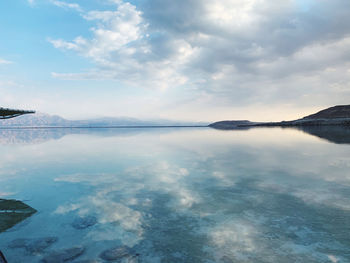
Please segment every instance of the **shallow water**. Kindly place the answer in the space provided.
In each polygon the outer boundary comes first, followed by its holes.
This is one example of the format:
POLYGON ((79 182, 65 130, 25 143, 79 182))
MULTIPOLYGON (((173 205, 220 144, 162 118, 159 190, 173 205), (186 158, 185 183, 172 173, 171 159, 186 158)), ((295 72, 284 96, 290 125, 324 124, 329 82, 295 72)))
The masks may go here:
POLYGON ((85 248, 84 253, 71 262, 89 259, 102 262, 101 253, 107 249, 124 245, 128 247, 131 256, 122 257, 123 262, 350 262, 350 145, 341 140, 334 143, 328 138, 293 129, 261 128, 247 130, 221 131, 208 128, 181 128, 177 129, 100 129, 4 130, 0 131, 0 198, 21 200, 38 211, 33 215, 0 235, 0 249, 10 262, 38 262, 53 251, 80 246, 85 248), (45 249, 34 252, 24 248, 10 248, 8 244, 19 238, 38 238, 57 237, 58 239, 45 249), (92 218, 91 224, 75 227, 80 218, 92 218))

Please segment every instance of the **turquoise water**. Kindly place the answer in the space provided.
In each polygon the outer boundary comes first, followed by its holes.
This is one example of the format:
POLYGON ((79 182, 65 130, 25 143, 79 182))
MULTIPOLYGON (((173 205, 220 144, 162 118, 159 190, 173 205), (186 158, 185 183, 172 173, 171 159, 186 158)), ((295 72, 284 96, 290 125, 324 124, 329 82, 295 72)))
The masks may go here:
POLYGON ((72 261, 106 262, 100 254, 107 249, 124 246, 129 254, 113 262, 331 262, 350 262, 350 145, 341 137, 341 142, 334 143, 331 136, 312 135, 295 129, 261 128, 248 130, 222 131, 206 128, 181 128, 177 129, 165 129, 1 130, 0 135, 0 198, 21 200, 36 209, 37 213, 0 235, 0 249, 10 262, 38 262, 54 251, 80 246, 85 250, 72 261), (23 247, 9 247, 12 241, 21 238, 34 239, 54 236, 57 240, 42 250, 33 252, 23 247), (92 218, 91 224, 76 227, 81 218, 92 218))

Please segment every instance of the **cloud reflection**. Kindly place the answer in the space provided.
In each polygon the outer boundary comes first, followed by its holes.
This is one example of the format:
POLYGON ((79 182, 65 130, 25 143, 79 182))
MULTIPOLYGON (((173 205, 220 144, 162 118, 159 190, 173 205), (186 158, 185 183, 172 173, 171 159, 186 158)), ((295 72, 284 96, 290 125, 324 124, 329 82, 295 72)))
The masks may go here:
MULTIPOLYGON (((144 262, 201 262, 205 259, 214 262, 259 262, 262 258, 267 262, 327 262, 331 260, 346 261, 349 250, 346 230, 350 221, 348 164, 349 148, 318 140, 301 132, 276 129, 258 129, 245 132, 225 132, 209 130, 193 130, 164 133, 135 134, 129 137, 70 136, 46 146, 13 149, 12 155, 24 151, 41 151, 43 170, 51 172, 50 183, 45 182, 46 192, 40 193, 51 206, 42 208, 41 216, 48 222, 66 242, 65 233, 75 217, 92 215, 97 218, 98 224, 83 230, 73 230, 78 239, 73 242, 82 242, 91 250, 124 244, 138 251, 144 262), (62 155, 62 147, 68 148, 70 155, 62 155), (47 197, 51 193, 57 200, 50 201, 47 197), (52 211, 49 216, 44 211, 52 211)), ((29 171, 37 171, 37 166, 26 165, 29 171)), ((27 179, 36 187, 35 175, 27 179)))

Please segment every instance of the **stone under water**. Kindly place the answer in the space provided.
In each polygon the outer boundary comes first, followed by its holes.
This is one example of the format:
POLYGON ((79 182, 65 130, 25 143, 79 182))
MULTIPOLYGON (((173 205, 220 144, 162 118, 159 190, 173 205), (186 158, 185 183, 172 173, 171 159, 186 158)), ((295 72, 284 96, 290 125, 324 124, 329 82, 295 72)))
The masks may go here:
POLYGON ((119 260, 126 258, 131 259, 136 256, 137 257, 138 255, 133 253, 133 252, 129 247, 125 246, 118 246, 120 247, 116 247, 108 249, 104 251, 100 254, 100 258, 104 260, 110 261, 119 260))
POLYGON ((88 216, 84 217, 79 217, 74 220, 72 224, 73 227, 77 229, 84 229, 92 226, 96 224, 97 222, 97 218, 94 216, 88 216))
POLYGON ((42 238, 36 238, 30 239, 26 238, 16 239, 11 242, 10 243, 8 247, 11 248, 23 248, 30 253, 33 254, 41 253, 42 252, 49 247, 59 239, 56 237, 44 237, 42 238))
POLYGON ((44 263, 61 263, 73 260, 77 258, 83 254, 85 250, 85 248, 83 247, 74 247, 72 248, 71 248, 55 251, 44 257, 41 262, 44 263))

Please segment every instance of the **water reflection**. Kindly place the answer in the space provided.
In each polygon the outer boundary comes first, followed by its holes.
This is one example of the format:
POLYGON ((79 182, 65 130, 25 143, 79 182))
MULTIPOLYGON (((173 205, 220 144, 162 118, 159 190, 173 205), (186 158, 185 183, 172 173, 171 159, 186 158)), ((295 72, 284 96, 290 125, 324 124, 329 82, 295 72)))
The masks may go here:
POLYGON ((17 200, 11 200, 1 199, 0 197, 0 233, 12 228, 13 227, 22 221, 33 215, 36 211, 36 210, 22 202, 17 200))
POLYGON ((330 142, 341 144, 350 144, 350 127, 346 126, 307 126, 303 127, 300 127, 299 129, 309 134, 319 137, 319 138, 324 139, 330 142))
MULTIPOLYGON (((0 128, 0 145, 27 144, 37 144, 46 142, 52 140, 57 140, 67 135, 78 134, 98 135, 103 137, 108 136, 131 136, 136 135, 142 133, 150 133, 155 130, 152 128, 134 128, 130 127, 116 128, 73 128, 39 128, 0 128)), ((157 129, 157 133, 165 133, 171 130, 175 129, 166 127, 157 129)), ((183 128, 176 128, 179 129, 185 129, 183 128)))
POLYGON ((0 235, 0 246, 11 262, 36 262, 54 251, 65 249, 78 245, 86 248, 79 259, 101 260, 101 252, 110 248, 126 246, 128 253, 122 259, 127 262, 345 262, 350 260, 350 238, 347 233, 350 228, 350 148, 328 143, 293 129, 282 129, 262 128, 243 131, 220 131, 207 129, 156 130, 131 133, 127 136, 86 134, 71 134, 55 140, 35 145, 2 146, 0 162, 0 194, 24 199, 39 211, 29 222, 12 232, 5 232, 0 235), (41 238, 49 236, 58 238, 55 243, 35 254, 19 248, 9 248, 7 244, 21 237, 41 238), (94 224, 84 223, 84 218, 96 218, 94 224), (74 222, 81 222, 83 227, 76 227, 74 222), (19 163, 13 156, 21 156, 19 163))
MULTIPOLYGON (((51 140, 57 140, 67 135, 76 134, 84 134, 104 136, 130 136, 147 133, 151 133, 155 130, 152 128, 27 128, 2 128, 0 131, 0 144, 4 145, 9 144, 33 144, 42 143, 51 140)), ((302 126, 295 128, 283 128, 287 130, 296 129, 329 141, 330 142, 341 144, 350 144, 350 127, 344 126, 302 126)), ((186 128, 166 128, 162 129, 156 129, 158 133, 166 133, 175 129, 188 129, 186 128)), ((260 127, 246 128, 226 131, 227 132, 234 132, 245 131, 249 129, 261 129, 260 127)), ((222 130, 223 133, 226 130, 222 130)))

